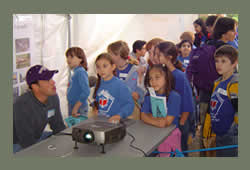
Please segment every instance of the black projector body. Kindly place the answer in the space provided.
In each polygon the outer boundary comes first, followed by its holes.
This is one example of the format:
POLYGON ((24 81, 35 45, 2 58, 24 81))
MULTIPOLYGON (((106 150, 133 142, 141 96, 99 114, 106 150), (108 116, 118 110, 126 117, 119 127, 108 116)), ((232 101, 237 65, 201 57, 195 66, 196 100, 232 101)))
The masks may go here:
POLYGON ((94 143, 92 144, 102 145, 114 143, 119 141, 124 138, 124 137, 126 134, 126 129, 125 125, 119 123, 117 124, 110 123, 102 121, 95 121, 93 122, 85 123, 77 126, 72 129, 72 140, 76 142, 87 144, 94 143))

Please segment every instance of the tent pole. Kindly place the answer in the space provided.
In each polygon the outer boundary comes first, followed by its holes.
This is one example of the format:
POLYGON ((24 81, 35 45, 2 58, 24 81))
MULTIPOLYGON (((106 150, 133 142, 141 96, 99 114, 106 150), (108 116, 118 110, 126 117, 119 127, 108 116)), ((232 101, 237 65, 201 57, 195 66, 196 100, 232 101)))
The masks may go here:
MULTIPOLYGON (((71 46, 71 25, 70 21, 71 23, 71 18, 73 18, 69 15, 71 14, 67 14, 67 17, 68 21, 67 19, 68 23, 68 48, 72 47, 71 46)), ((71 77, 71 72, 69 68, 68 69, 68 76, 69 74, 68 79, 68 83, 71 77)))
POLYGON ((73 18, 69 15, 71 14, 67 14, 68 22, 68 48, 72 47, 71 46, 71 24, 70 21, 71 23, 71 18, 73 18))

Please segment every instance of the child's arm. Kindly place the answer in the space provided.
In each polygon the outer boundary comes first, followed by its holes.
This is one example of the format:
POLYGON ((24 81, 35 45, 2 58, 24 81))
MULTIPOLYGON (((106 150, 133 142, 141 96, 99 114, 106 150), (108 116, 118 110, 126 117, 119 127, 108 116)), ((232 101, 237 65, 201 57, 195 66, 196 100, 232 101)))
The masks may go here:
POLYGON ((79 100, 78 103, 77 101, 72 110, 72 115, 73 117, 77 117, 80 116, 80 113, 77 113, 79 109, 82 104, 79 100))
POLYGON ((187 119, 188 119, 189 113, 190 112, 182 112, 181 114, 180 121, 180 125, 184 125, 187 119))
POLYGON ((119 113, 117 113, 118 116, 119 114, 121 118, 126 118, 132 114, 133 113, 134 105, 135 107, 134 101, 132 97, 128 87, 124 84, 123 83, 120 85, 119 100, 120 108, 119 113))
POLYGON ((147 114, 142 112, 141 114, 141 118, 145 123, 158 127, 163 128, 168 126, 171 125, 175 117, 176 116, 167 116, 164 118, 156 118, 151 115, 153 114, 147 114))
POLYGON ((132 95, 133 99, 139 102, 139 104, 142 100, 144 96, 144 90, 140 87, 139 87, 137 83, 138 81, 138 74, 136 70, 133 70, 135 71, 131 74, 130 74, 128 79, 126 83, 131 91, 132 91, 132 95))

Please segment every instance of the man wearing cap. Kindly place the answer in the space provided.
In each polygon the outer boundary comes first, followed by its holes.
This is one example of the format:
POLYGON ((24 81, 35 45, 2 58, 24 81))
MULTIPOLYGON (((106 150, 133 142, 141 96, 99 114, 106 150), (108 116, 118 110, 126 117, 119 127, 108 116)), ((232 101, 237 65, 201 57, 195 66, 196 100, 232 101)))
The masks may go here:
POLYGON ((47 124, 49 124, 53 135, 65 129, 65 127, 61 113, 60 107, 59 98, 56 92, 55 82, 52 78, 54 74, 58 72, 58 70, 49 70, 41 65, 36 65, 31 67, 26 74, 26 81, 28 85, 30 90, 26 93, 18 97, 14 104, 13 109, 13 144, 14 142, 13 151, 14 153, 20 150, 47 138, 47 137, 52 134, 44 131, 47 124))

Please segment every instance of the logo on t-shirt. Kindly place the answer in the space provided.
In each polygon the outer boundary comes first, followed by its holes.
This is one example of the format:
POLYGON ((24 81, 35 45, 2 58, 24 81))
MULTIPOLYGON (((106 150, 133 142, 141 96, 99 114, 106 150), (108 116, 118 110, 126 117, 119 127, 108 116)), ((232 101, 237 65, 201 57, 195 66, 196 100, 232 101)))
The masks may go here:
POLYGON ((218 117, 218 113, 220 113, 220 110, 224 102, 224 99, 221 97, 219 92, 217 91, 215 92, 214 92, 211 98, 210 104, 211 112, 211 120, 214 121, 220 121, 220 119, 218 117))
POLYGON ((217 103, 217 101, 215 100, 211 100, 210 102, 210 106, 213 111, 216 107, 217 103))
POLYGON ((106 90, 102 89, 104 90, 101 90, 98 94, 99 102, 98 100, 99 106, 99 110, 100 114, 102 112, 106 113, 109 112, 112 105, 114 101, 114 97, 106 90))

